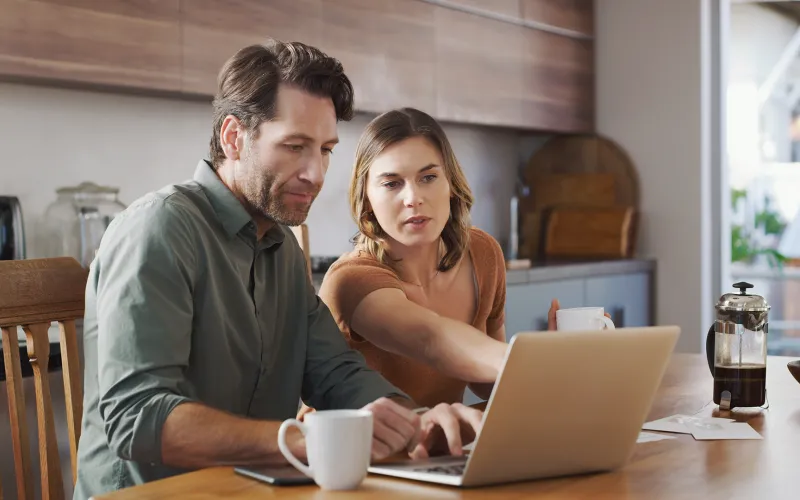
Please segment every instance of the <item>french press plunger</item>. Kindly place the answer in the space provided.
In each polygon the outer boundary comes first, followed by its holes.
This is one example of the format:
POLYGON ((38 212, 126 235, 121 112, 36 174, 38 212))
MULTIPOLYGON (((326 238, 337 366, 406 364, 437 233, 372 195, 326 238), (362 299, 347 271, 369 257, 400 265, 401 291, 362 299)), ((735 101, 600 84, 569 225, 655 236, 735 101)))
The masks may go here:
POLYGON ((740 282, 733 285, 740 293, 729 293, 722 296, 716 306, 716 321, 707 334, 706 351, 709 366, 714 379, 713 401, 722 409, 763 406, 766 399, 766 377, 768 314, 770 307, 763 297, 745 292, 754 285, 744 282, 740 282))

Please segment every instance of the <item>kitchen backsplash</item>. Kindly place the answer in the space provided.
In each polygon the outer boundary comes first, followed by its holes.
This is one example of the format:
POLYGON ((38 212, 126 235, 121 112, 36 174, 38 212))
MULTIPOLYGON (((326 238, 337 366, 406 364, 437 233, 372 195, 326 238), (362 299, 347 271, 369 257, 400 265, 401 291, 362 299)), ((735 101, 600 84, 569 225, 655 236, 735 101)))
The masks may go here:
MULTIPOLYGON (((120 187, 120 199, 127 204, 148 191, 191 177, 196 163, 207 154, 211 116, 209 103, 71 90, 13 84, 0 84, 0 133, 6 146, 0 182, 0 194, 13 194, 20 198, 24 214, 29 257, 43 257, 42 219, 46 207, 55 197, 55 188, 87 181, 120 187)), ((474 193, 473 223, 505 243, 509 230, 509 201, 513 192, 517 169, 546 138, 506 129, 443 124, 474 193)), ((373 115, 359 114, 354 119, 339 126, 340 143, 334 153, 323 190, 313 206, 308 219, 311 253, 315 255, 339 255, 349 249, 355 226, 350 217, 347 200, 348 181, 358 137, 373 115)))

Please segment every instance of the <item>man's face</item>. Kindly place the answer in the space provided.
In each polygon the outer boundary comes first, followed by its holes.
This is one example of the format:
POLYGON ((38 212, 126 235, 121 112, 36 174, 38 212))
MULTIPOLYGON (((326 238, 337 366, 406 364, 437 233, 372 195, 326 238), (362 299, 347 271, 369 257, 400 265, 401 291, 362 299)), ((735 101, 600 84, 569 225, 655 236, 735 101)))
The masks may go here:
POLYGON ((315 96, 293 87, 281 85, 277 93, 275 118, 260 125, 255 133, 245 133, 243 151, 232 172, 233 190, 244 203, 252 214, 261 215, 280 224, 295 226, 305 221, 314 200, 322 187, 332 151, 338 140, 335 108, 331 99, 315 96))

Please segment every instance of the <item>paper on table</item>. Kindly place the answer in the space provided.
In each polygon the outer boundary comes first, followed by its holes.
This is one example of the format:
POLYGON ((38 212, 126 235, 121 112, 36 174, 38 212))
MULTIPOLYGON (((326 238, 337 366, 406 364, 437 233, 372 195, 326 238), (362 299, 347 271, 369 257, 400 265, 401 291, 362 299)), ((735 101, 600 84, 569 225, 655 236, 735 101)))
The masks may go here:
POLYGON ((641 443, 651 442, 663 440, 675 439, 675 437, 673 436, 648 432, 640 432, 636 442, 641 443))
POLYGON ((723 423, 689 423, 688 425, 692 430, 693 437, 697 440, 746 440, 750 439, 759 440, 764 438, 747 423, 741 422, 725 422, 723 423))
POLYGON ((730 419, 715 417, 696 417, 678 414, 672 416, 645 423, 641 429, 645 430, 667 432, 688 434, 692 434, 692 429, 687 425, 694 423, 700 424, 705 423, 711 424, 725 422, 734 422, 734 419, 730 419))

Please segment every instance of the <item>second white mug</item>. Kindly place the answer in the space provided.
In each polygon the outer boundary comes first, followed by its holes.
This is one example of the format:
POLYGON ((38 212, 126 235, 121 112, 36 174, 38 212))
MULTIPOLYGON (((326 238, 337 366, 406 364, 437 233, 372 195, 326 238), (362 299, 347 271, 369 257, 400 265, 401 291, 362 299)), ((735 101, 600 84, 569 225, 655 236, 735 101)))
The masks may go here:
POLYGON ((357 488, 366 477, 371 455, 373 428, 373 414, 367 410, 325 410, 306 414, 304 423, 292 418, 283 422, 279 429, 278 436, 279 449, 287 460, 296 468, 313 479, 324 490, 347 490, 357 488), (286 443, 286 433, 290 426, 297 426, 305 437, 308 467, 294 456, 286 443))
POLYGON ((605 316, 604 307, 581 307, 576 308, 559 309, 556 313, 557 331, 564 331, 599 330, 606 329, 616 329, 612 320, 605 316))

